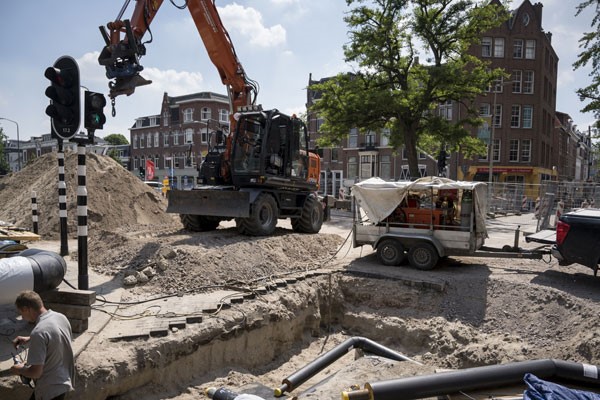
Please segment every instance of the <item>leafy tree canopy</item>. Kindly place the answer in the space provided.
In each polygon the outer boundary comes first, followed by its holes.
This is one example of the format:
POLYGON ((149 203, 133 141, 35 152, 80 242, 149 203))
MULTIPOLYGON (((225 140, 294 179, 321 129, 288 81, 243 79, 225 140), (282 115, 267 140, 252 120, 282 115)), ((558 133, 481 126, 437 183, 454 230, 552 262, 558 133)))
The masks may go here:
POLYGON ((103 138, 110 144, 113 145, 125 145, 129 144, 128 140, 121 134, 110 134, 103 138))
POLYGON ((417 147, 435 146, 434 152, 444 145, 450 150, 459 150, 468 156, 486 153, 484 143, 471 137, 467 127, 482 124, 474 102, 493 82, 506 76, 502 69, 491 70, 486 62, 468 53, 469 48, 481 40, 482 33, 500 24, 508 18, 507 10, 496 0, 487 6, 479 6, 470 0, 347 0, 348 6, 354 6, 345 19, 349 29, 350 41, 344 48, 346 62, 354 66, 354 73, 342 74, 310 87, 320 93, 320 98, 311 109, 323 117, 320 145, 327 146, 338 143, 355 127, 362 132, 388 130, 392 147, 406 146, 410 173, 414 177, 419 177, 417 147), (446 102, 457 102, 465 107, 457 121, 450 121, 437 113, 438 106, 446 102), (426 58, 420 60, 418 48, 422 48, 426 58))
POLYGON ((592 80, 588 86, 578 89, 577 93, 581 101, 588 102, 581 111, 584 112, 593 112, 597 120, 596 127, 600 129, 600 23, 600 1, 596 0, 586 0, 579 4, 577 8, 576 16, 582 13, 586 8, 595 6, 596 12, 593 18, 591 28, 597 27, 589 32, 585 32, 579 40, 580 46, 583 50, 578 56, 578 60, 573 65, 574 69, 581 68, 591 63, 592 70, 589 75, 592 80))

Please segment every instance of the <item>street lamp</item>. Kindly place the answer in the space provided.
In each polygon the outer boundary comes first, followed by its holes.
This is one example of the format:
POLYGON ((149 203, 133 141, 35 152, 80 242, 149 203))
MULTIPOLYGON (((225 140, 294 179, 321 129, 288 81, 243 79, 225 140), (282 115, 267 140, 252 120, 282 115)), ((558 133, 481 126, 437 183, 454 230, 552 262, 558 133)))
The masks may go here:
POLYGON ((495 128, 495 122, 497 102, 497 95, 498 91, 508 84, 512 84, 512 80, 508 82, 495 82, 494 87, 494 92, 492 112, 490 137, 489 156, 488 181, 488 210, 492 211, 491 210, 492 199, 493 169, 494 146, 495 128))
POLYGON ((17 141, 18 161, 18 169, 20 172, 21 168, 21 160, 20 143, 19 130, 19 126, 17 122, 8 118, 0 117, 0 120, 4 120, 15 123, 17 130, 17 141))

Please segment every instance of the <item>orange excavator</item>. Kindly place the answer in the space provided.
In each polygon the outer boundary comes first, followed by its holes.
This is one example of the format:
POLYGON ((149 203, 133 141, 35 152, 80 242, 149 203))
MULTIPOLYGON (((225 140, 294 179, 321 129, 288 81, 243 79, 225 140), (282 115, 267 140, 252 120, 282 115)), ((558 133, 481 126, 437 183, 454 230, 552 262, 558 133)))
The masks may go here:
MULTIPOLYGON (((256 102, 258 84, 248 78, 238 58, 228 33, 221 20, 213 0, 186 0, 180 8, 188 8, 210 58, 227 90, 230 102, 230 134, 217 133, 215 145, 211 146, 199 169, 198 184, 193 190, 169 190, 167 212, 178 214, 185 228, 194 231, 216 230, 221 221, 235 219, 239 232, 246 235, 261 236, 273 234, 279 218, 290 218, 294 231, 306 233, 319 233, 323 220, 323 208, 316 194, 319 186, 320 170, 320 157, 309 151, 309 137, 305 124, 294 115, 288 116, 275 109, 264 110, 256 102)), ((130 1, 126 0, 116 20, 100 27, 105 43, 98 60, 106 70, 113 107, 116 96, 133 94, 136 87, 152 83, 139 75, 143 68, 139 59, 147 53, 143 36, 150 32, 150 26, 162 4, 163 0, 137 0, 130 20, 121 20, 130 1)))

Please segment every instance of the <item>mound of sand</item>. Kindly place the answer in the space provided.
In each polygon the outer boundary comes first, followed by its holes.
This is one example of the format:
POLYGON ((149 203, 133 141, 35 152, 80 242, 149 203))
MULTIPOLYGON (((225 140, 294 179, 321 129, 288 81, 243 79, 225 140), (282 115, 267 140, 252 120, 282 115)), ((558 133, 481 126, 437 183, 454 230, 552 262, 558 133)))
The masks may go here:
MULTIPOLYGON (((112 230, 129 225, 171 225, 177 223, 175 216, 165 213, 166 201, 163 197, 111 158, 106 156, 89 153, 86 158, 86 180, 89 230, 112 230)), ((58 164, 57 153, 48 153, 34 160, 20 171, 9 175, 0 180, 0 220, 32 231, 32 219, 31 202, 32 192, 36 192, 39 220, 39 233, 44 240, 56 239, 60 237, 59 199, 58 194, 58 164)), ((69 150, 65 154, 65 179, 67 190, 67 213, 69 238, 77 237, 77 154, 69 150)))

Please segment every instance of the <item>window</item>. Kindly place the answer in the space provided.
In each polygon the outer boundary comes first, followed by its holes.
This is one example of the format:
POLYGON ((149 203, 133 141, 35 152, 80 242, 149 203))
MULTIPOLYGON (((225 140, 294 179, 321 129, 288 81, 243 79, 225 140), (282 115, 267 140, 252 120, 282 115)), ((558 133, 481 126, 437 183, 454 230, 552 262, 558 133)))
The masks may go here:
POLYGON ((165 111, 163 114, 163 126, 168 126, 169 124, 169 111, 165 111))
POLYGON ((219 109, 219 122, 224 123, 226 123, 225 124, 229 122, 229 111, 226 109, 219 109))
POLYGON ((179 131, 174 131, 173 134, 173 145, 179 145, 179 131))
POLYGON ((139 144, 139 148, 141 149, 145 147, 145 136, 146 135, 142 134, 140 136, 139 144))
POLYGON ((337 148, 331 148, 331 161, 337 161, 339 156, 339 149, 337 148))
POLYGON ((483 37, 481 42, 482 50, 482 57, 491 57, 492 38, 490 37, 483 37))
POLYGON ((148 148, 152 147, 152 142, 153 136, 149 131, 146 136, 146 144, 148 148))
POLYGON ((511 139, 509 143, 509 161, 512 162, 518 162, 519 150, 519 140, 513 139, 511 139))
POLYGON ((207 143, 208 141, 208 126, 206 129, 202 129, 201 132, 201 143, 207 143))
POLYGON ((531 140, 527 139, 521 141, 521 161, 524 162, 531 162, 531 140))
POLYGON ((512 75, 512 92, 515 93, 521 93, 522 89, 522 71, 520 70, 513 70, 512 75))
POLYGON ((381 146, 389 146, 389 136, 390 134, 389 129, 385 128, 381 134, 381 146))
POLYGON ((518 128, 520 127, 521 107, 520 105, 512 105, 511 112, 511 128, 518 128))
POLYGON ((134 149, 137 149, 138 147, 138 137, 137 135, 133 135, 132 140, 132 144, 134 149))
POLYGON ((360 178, 365 179, 376 176, 378 175, 376 170, 377 166, 377 155, 373 154, 366 155, 360 155, 360 178))
POLYGON ((207 107, 203 107, 201 111, 201 119, 203 120, 207 120, 211 119, 211 109, 207 107))
POLYGON ((524 71, 523 89, 523 93, 529 94, 533 94, 534 92, 533 85, 534 87, 534 71, 530 70, 528 70, 524 71))
POLYGON ((319 132, 321 131, 321 128, 324 123, 325 122, 323 118, 319 117, 315 119, 316 123, 316 131, 319 132))
POLYGON ((503 78, 498 78, 500 79, 497 79, 490 84, 491 85, 488 91, 491 92, 503 93, 504 89, 503 88, 503 78))
POLYGON ((376 146, 376 141, 375 143, 376 136, 373 131, 369 131, 365 136, 365 146, 376 146))
POLYGON ((163 145, 164 147, 168 147, 169 145, 169 135, 166 131, 163 135, 163 145))
POLYGON ((150 126, 154 126, 158 125, 157 120, 158 122, 158 118, 156 116, 152 116, 151 118, 150 116, 150 126))
POLYGON ((188 108, 184 110, 184 123, 192 122, 193 120, 193 112, 194 110, 192 108, 188 108))
POLYGON ((189 128, 188 127, 185 131, 185 142, 186 144, 190 144, 193 143, 193 129, 189 128))
POLYGON ((526 40, 525 45, 525 58, 528 59, 535 59, 535 53, 536 41, 534 40, 526 40))
POLYGON ((391 179, 391 157, 388 155, 384 156, 380 156, 380 178, 387 180, 391 179))
POLYGON ((500 140, 498 139, 494 139, 493 144, 493 161, 495 162, 499 162, 500 160, 500 140))
POLYGON ((504 38, 495 38, 494 41, 494 57, 497 58, 503 58, 504 56, 504 38))
POLYGON ((496 104, 496 107, 495 112, 493 117, 493 121, 494 127, 501 127, 502 113, 502 104, 496 104))
POLYGON ((491 105, 488 103, 481 103, 479 107, 479 115, 482 116, 490 116, 491 114, 491 105))
POLYGON ((347 169, 347 174, 348 178, 355 179, 358 175, 358 171, 357 158, 358 157, 354 156, 348 158, 347 169))
POLYGON ((525 128, 532 128, 533 110, 533 106, 529 105, 524 105, 523 108, 522 127, 525 128))
POLYGON ((515 39, 513 43, 513 58, 523 58, 523 40, 521 39, 515 39))
POLYGON ((155 132, 154 135, 154 147, 159 147, 160 142, 159 139, 159 132, 155 132))
MULTIPOLYGON (((353 148, 359 147, 358 146, 358 129, 356 128, 352 128, 350 131, 348 139, 348 147, 353 148)), ((348 175, 351 176, 357 176, 355 175, 348 175)))
POLYGON ((451 100, 447 100, 446 102, 441 104, 439 107, 439 113, 440 117, 445 119, 448 120, 452 120, 452 113, 453 109, 451 100))

